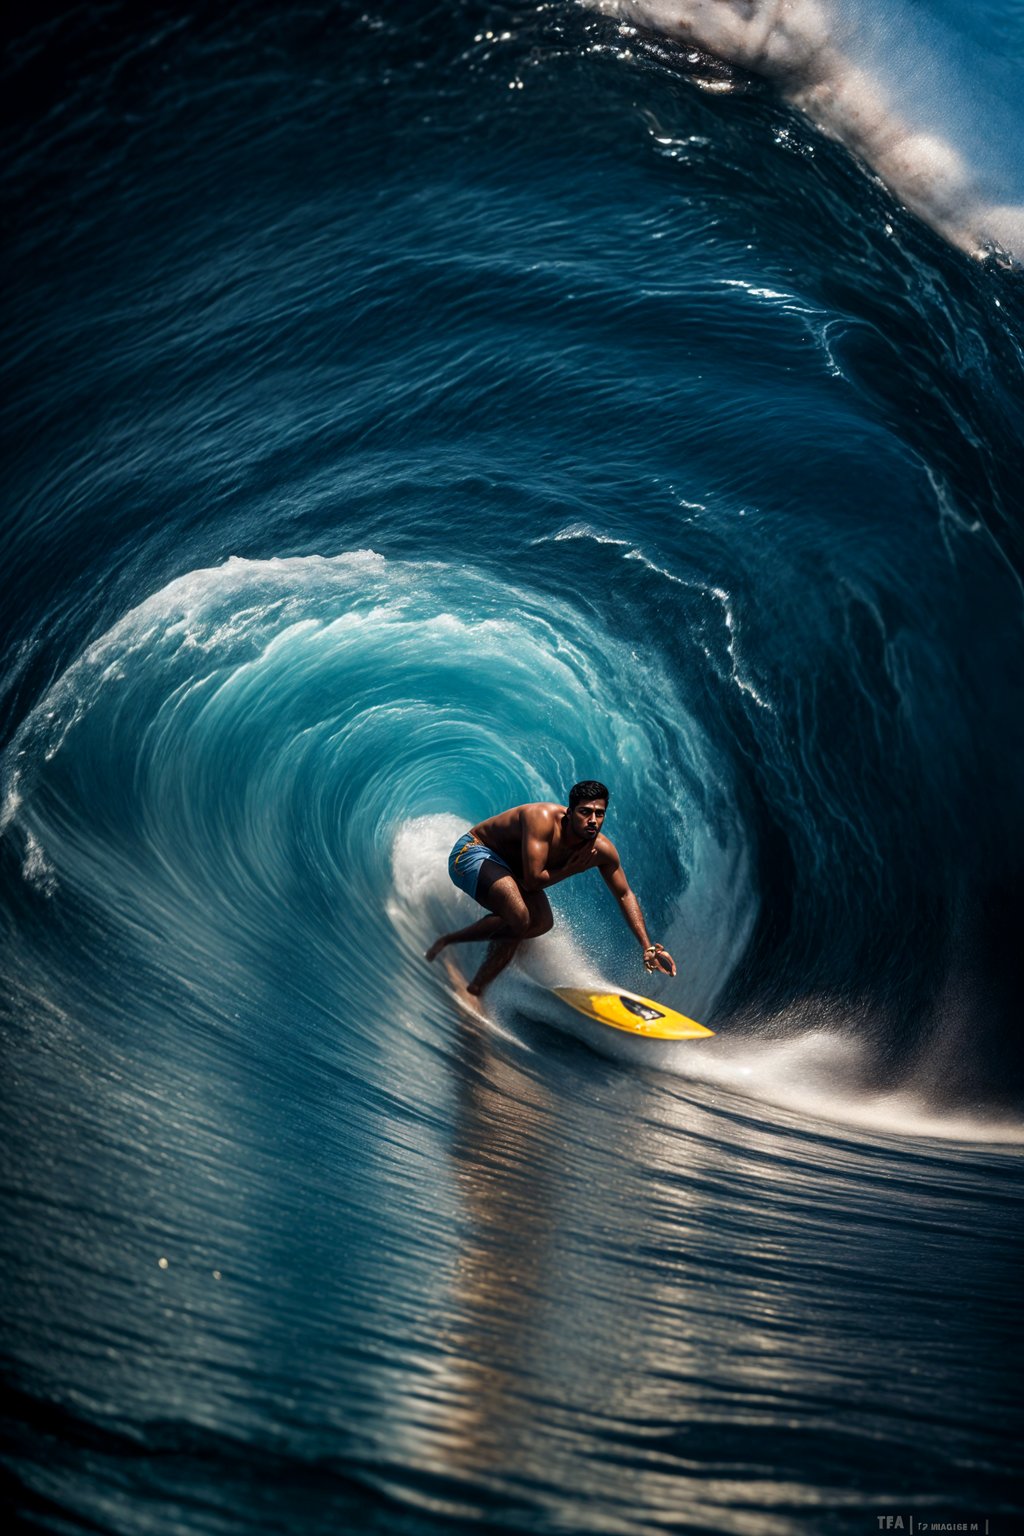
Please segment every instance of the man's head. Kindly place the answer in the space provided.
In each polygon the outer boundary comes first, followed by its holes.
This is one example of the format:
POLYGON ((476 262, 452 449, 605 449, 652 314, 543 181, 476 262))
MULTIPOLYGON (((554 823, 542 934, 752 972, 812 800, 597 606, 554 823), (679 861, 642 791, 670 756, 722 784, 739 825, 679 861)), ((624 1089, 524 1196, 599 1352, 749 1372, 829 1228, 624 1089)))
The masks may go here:
POLYGON ((600 831, 607 809, 609 794, 607 787, 598 781, 581 781, 571 788, 568 798, 568 817, 570 829, 575 836, 594 839, 600 831))

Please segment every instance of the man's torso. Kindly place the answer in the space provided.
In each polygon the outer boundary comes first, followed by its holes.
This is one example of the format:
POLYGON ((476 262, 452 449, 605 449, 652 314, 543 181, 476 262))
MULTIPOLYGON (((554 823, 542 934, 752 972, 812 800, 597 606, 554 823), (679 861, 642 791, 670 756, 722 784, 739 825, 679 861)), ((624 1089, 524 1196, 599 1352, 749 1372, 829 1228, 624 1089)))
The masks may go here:
POLYGON ((519 879, 523 877, 522 844, 525 829, 548 845, 543 867, 552 874, 562 871, 573 874, 598 865, 615 854, 608 839, 599 834, 591 843, 569 843, 562 827, 567 808, 552 802, 537 802, 515 807, 484 820, 471 829, 471 835, 503 858, 519 879))

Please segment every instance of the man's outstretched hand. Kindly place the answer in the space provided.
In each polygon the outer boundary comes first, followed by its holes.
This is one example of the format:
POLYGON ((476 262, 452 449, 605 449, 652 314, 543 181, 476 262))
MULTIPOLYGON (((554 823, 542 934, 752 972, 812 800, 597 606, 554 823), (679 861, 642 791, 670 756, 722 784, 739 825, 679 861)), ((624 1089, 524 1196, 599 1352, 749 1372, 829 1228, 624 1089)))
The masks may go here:
POLYGON ((658 943, 645 948, 643 959, 645 969, 652 974, 656 969, 671 976, 676 976, 676 965, 669 952, 658 943))

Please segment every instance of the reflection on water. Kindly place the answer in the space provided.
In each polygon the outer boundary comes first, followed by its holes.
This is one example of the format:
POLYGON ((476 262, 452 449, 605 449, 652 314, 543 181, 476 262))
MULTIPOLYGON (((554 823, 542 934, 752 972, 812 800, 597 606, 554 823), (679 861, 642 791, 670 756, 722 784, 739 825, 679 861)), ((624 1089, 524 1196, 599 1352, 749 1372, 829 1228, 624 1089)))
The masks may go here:
POLYGON ((400 1460, 434 1479, 431 1507, 464 1513, 467 1486, 512 1512, 540 1509, 548 1522, 584 1500, 610 1531, 639 1531, 668 1520, 682 1528, 748 1529, 742 1510, 758 1509, 758 1530, 792 1531, 809 1512, 865 1514, 864 1469, 898 1411, 905 1456, 920 1486, 949 1487, 949 1460, 961 1467, 959 1500, 969 1503, 979 1475, 974 1460, 984 1442, 986 1405, 1005 1379, 1001 1345, 1016 1245, 1005 1243, 1003 1266, 977 1273, 977 1242, 1000 1245, 995 1207, 983 1235, 977 1225, 978 1197, 992 1176, 1006 1194, 1005 1171, 981 1152, 975 1169, 940 1152, 908 1155, 896 1144, 831 1137, 793 1114, 764 1120, 732 1094, 698 1095, 667 1079, 627 1079, 570 1046, 545 1054, 546 1030, 521 1019, 513 1036, 458 1016, 456 1111, 450 1157, 457 1203, 448 1284, 429 1381, 400 1394, 400 1460), (955 1377, 957 1405, 944 1419, 943 1450, 907 1425, 930 1422, 930 1405, 955 1377), (964 1307, 948 1276, 973 1273, 971 1285, 991 1298, 988 1325, 964 1307))

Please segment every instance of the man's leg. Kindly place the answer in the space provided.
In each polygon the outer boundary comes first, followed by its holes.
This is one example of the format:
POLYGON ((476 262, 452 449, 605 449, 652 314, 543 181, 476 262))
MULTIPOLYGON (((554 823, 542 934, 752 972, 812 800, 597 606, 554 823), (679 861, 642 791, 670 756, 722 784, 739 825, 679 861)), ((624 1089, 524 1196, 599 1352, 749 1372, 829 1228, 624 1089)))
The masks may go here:
POLYGON ((441 935, 430 947, 426 953, 425 958, 432 961, 442 949, 452 944, 479 941, 495 937, 496 933, 505 926, 504 920, 496 915, 492 914, 462 929, 441 935))
POLYGON ((507 938, 502 934, 494 936, 486 957, 468 986, 469 993, 474 996, 480 996, 484 990, 510 963, 522 941, 547 932, 553 925, 553 917, 549 903, 543 891, 525 893, 520 892, 528 913, 529 921, 526 930, 515 936, 507 938))
POLYGON ((489 946, 486 957, 468 985, 467 990, 471 996, 479 997, 487 986, 508 966, 519 946, 519 939, 494 940, 489 946))
POLYGON ((425 958, 432 961, 448 944, 500 939, 507 940, 524 936, 531 923, 530 909, 513 875, 497 862, 487 860, 480 869, 475 899, 490 910, 491 914, 462 929, 440 936, 427 951, 425 958))

